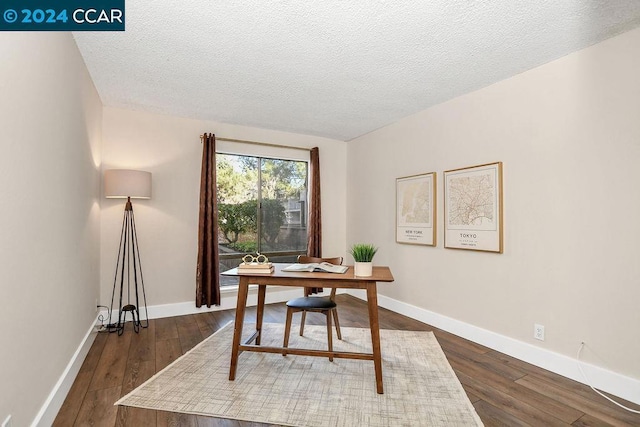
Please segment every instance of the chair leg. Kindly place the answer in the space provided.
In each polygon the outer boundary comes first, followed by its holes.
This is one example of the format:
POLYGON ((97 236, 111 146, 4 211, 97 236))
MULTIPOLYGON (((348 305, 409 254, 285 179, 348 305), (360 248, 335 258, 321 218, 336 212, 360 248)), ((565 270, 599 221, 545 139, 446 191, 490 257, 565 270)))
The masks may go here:
MULTIPOLYGON (((327 322, 328 344, 328 348, 329 352, 333 352, 332 339, 332 333, 331 310, 323 312, 324 313, 326 317, 327 322)), ((329 361, 333 362, 333 355, 329 355, 329 361)))
MULTIPOLYGON (((291 308, 287 308, 286 322, 285 327, 284 338, 283 347, 286 348, 288 347, 289 338, 291 325, 292 321, 293 310, 291 308)), ((286 357, 286 350, 283 350, 282 355, 286 357)))
POLYGON ((332 311, 333 313, 335 326, 337 334, 338 339, 341 340, 342 340, 339 322, 338 317, 337 309, 334 308, 332 311))
POLYGON ((300 327, 300 336, 303 336, 304 327, 306 318, 306 310, 302 310, 301 320, 300 327))

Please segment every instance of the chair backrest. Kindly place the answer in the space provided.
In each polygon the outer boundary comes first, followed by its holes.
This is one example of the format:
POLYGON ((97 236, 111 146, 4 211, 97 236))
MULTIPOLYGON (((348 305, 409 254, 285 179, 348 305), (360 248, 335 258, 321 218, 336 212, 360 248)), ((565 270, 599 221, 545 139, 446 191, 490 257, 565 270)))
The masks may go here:
MULTIPOLYGON (((314 263, 327 262, 336 265, 341 265, 343 261, 343 257, 334 257, 328 258, 312 257, 303 255, 299 255, 296 262, 305 264, 310 263, 314 263)), ((336 288, 332 288, 330 295, 331 300, 333 300, 336 294, 336 288)), ((304 288, 304 297, 309 296, 310 292, 310 288, 304 288)))

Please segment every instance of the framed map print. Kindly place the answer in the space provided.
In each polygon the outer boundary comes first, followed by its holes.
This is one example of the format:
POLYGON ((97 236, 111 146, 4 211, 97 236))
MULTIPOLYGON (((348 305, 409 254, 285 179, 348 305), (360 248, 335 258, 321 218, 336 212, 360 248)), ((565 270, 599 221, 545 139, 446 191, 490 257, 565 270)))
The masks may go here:
POLYGON ((481 165, 446 171, 444 173, 444 184, 445 248, 464 249, 503 253, 503 217, 502 182, 502 162, 481 165))
POLYGON ((436 172, 410 176, 396 179, 396 242, 401 243, 436 246, 436 172))

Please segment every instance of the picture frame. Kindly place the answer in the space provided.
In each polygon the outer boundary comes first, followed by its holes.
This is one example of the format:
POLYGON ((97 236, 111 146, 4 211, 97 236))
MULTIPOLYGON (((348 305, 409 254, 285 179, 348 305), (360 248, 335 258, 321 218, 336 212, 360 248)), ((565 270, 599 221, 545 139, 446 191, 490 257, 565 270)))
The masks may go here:
POLYGON ((436 226, 437 222, 436 211, 437 198, 436 172, 427 173, 396 178, 396 243, 432 246, 436 246, 436 226))
POLYGON ((502 161, 480 165, 444 171, 444 230, 445 248, 470 250, 503 253, 503 210, 502 161))

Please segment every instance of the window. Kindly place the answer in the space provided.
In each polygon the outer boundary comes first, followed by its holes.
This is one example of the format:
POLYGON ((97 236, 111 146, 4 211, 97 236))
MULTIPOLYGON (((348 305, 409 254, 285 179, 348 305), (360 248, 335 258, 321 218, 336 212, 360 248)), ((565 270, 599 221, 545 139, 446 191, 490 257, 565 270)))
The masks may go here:
MULTIPOLYGON (((227 154, 217 154, 218 225, 219 238, 220 272, 238 266, 244 254, 260 252, 274 262, 295 262, 297 255, 306 253, 307 243, 307 226, 306 222, 308 162, 227 154)), ((237 278, 220 276, 220 286, 237 286, 237 278)))

